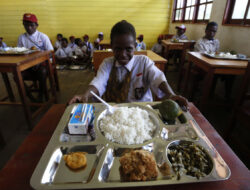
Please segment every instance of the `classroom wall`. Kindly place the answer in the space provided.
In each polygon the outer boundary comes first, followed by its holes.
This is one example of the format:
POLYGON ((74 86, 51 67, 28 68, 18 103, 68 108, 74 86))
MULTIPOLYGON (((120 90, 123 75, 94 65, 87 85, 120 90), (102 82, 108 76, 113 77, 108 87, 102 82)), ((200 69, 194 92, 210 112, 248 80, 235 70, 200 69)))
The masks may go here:
POLYGON ((158 35, 163 33, 167 33, 171 14, 172 0, 24 0, 0 0, 0 36, 4 37, 4 41, 10 46, 16 46, 18 37, 24 30, 22 23, 22 17, 23 13, 28 12, 36 14, 38 18, 38 30, 47 34, 54 44, 57 33, 61 33, 67 37, 73 35, 77 37, 81 37, 85 34, 89 35, 92 42, 97 38, 97 34, 102 31, 104 34, 104 38, 109 38, 111 27, 117 22, 125 19, 130 22, 135 26, 137 34, 144 34, 144 39, 149 49, 155 43, 158 35))
MULTIPOLYGON (((220 47, 221 45, 220 51, 225 51, 234 50, 238 52, 238 53, 242 53, 248 56, 250 56, 250 27, 246 27, 228 26, 222 25, 222 22, 226 5, 227 0, 214 0, 210 21, 214 21, 218 23, 219 26, 218 31, 216 35, 216 38, 220 40, 220 47)), ((205 29, 206 25, 204 24, 185 24, 187 28, 186 33, 187 37, 190 39, 197 40, 202 37, 205 33, 205 29)), ((178 24, 174 24, 170 23, 169 33, 175 33, 176 31, 175 26, 180 25, 178 24)))

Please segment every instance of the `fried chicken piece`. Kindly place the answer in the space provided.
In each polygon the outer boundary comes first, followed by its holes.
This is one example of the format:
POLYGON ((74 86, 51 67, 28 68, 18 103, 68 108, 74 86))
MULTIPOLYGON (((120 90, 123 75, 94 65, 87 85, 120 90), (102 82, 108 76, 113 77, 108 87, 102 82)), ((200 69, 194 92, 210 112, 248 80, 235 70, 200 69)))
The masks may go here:
POLYGON ((70 168, 75 170, 76 169, 82 168, 86 166, 87 164, 87 159, 85 155, 87 153, 83 152, 72 152, 74 153, 70 153, 63 156, 64 160, 65 161, 67 166, 70 168))
POLYGON ((145 150, 135 150, 125 154, 119 159, 121 166, 120 168, 121 176, 125 181, 142 181, 151 180, 157 177, 158 175, 157 166, 153 154, 145 150))

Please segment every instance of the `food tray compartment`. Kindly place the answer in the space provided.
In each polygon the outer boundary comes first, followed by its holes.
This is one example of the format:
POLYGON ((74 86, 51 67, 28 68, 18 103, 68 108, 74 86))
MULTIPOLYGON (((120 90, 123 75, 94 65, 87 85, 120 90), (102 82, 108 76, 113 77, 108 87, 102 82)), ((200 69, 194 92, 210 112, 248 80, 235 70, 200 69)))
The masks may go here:
MULTIPOLYGON (((166 179, 170 179, 172 175, 168 175, 168 176, 164 175, 160 172, 159 168, 165 161, 169 166, 169 161, 167 160, 165 156, 164 151, 165 146, 161 144, 155 143, 150 143, 141 147, 133 148, 122 148, 118 147, 114 148, 109 148, 106 155, 98 177, 98 181, 106 183, 137 183, 142 181, 131 181, 133 182, 126 181, 121 177, 122 175, 120 172, 120 162, 119 160, 124 154, 129 152, 133 150, 141 150, 139 149, 145 150, 152 153, 157 165, 158 176, 156 179, 152 179, 149 181, 154 181, 166 179)), ((171 168, 170 169, 172 172, 171 168)))
POLYGON ((103 152, 104 146, 102 145, 77 145, 79 146, 65 147, 58 147, 52 154, 50 158, 47 166, 43 175, 41 183, 44 184, 55 184, 76 183, 87 183, 91 180, 93 176, 100 157, 103 152), (87 164, 85 167, 75 170, 69 168, 66 164, 63 158, 63 155, 73 152, 86 152, 87 164))
MULTIPOLYGON (((142 143, 138 144, 135 144, 139 146, 143 144, 152 142, 152 141, 160 135, 162 129, 162 125, 164 125, 159 122, 159 118, 158 118, 153 110, 147 107, 138 105, 136 104, 120 104, 115 106, 122 107, 129 107, 129 108, 133 107, 137 107, 145 110, 148 112, 149 116, 150 119, 156 128, 151 135, 152 138, 148 140, 146 140, 142 143)), ((97 114, 95 118, 94 123, 96 135, 100 141, 114 144, 116 146, 129 147, 134 144, 127 145, 121 144, 117 143, 119 142, 111 141, 105 137, 105 135, 101 130, 99 127, 102 119, 107 114, 107 110, 105 109, 98 113, 97 114)))

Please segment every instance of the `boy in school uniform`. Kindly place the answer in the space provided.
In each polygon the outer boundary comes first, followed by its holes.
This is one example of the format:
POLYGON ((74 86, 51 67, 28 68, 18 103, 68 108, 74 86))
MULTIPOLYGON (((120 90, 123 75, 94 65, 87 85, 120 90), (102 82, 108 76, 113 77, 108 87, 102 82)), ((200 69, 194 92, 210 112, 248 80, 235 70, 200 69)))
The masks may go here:
POLYGON ((2 48, 6 48, 7 47, 6 43, 3 42, 3 37, 0 37, 0 50, 2 48))
MULTIPOLYGON (((205 36, 198 40, 195 45, 194 47, 195 51, 197 51, 203 53, 214 53, 218 52, 220 47, 220 43, 219 40, 214 38, 218 29, 218 24, 215 22, 209 22, 206 27, 205 32, 205 36)), ((212 90, 210 91, 214 92, 216 85, 218 79, 222 79, 220 80, 224 81, 225 89, 225 93, 224 97, 228 100, 230 99, 231 91, 232 93, 232 88, 235 76, 233 75, 222 75, 218 74, 214 76, 214 78, 212 88, 212 90)), ((194 67, 195 70, 200 72, 201 75, 205 75, 204 71, 196 67, 194 67)))
POLYGON ((61 34, 57 34, 57 39, 54 46, 55 51, 60 48, 61 48, 61 41, 63 37, 63 35, 61 34))
POLYGON ((80 38, 76 38, 75 40, 75 44, 78 46, 75 48, 75 55, 77 56, 77 60, 75 60, 79 63, 77 64, 81 64, 86 63, 89 57, 87 53, 86 54, 86 49, 87 49, 85 45, 84 47, 84 44, 80 38))
POLYGON ((67 38, 62 38, 61 43, 62 47, 58 49, 55 53, 55 57, 58 64, 62 64, 62 65, 66 64, 67 65, 71 65, 73 62, 73 52, 71 48, 68 44, 68 42, 67 38))
POLYGON ((70 42, 68 45, 72 50, 72 52, 74 52, 76 47, 78 46, 75 44, 75 37, 74 36, 70 36, 69 38, 70 42))
MULTIPOLYGON (((20 47, 25 47, 31 49, 35 49, 43 51, 53 51, 53 47, 50 40, 47 35, 37 30, 38 25, 38 21, 36 15, 29 13, 25 13, 23 16, 23 24, 26 31, 25 33, 19 36, 17 46, 20 47)), ((40 64, 22 72, 23 79, 27 78, 31 78, 39 81, 39 92, 38 99, 36 100, 29 91, 27 87, 28 86, 24 86, 26 87, 27 96, 33 101, 39 101, 39 102, 43 101, 43 95, 46 89, 46 80, 47 72, 46 67, 41 64, 40 64)))
POLYGON ((163 35, 159 35, 158 40, 157 38, 157 43, 153 45, 152 49, 151 50, 159 55, 162 55, 163 51, 163 47, 161 43, 162 43, 163 37, 163 35))
POLYGON ((142 34, 140 34, 137 39, 138 39, 137 45, 136 48, 137 51, 146 50, 146 45, 143 41, 144 37, 142 34))
POLYGON ((194 45, 195 51, 196 51, 204 53, 214 53, 218 51, 219 51, 220 44, 218 39, 214 39, 215 36, 218 29, 218 24, 215 22, 209 22, 206 27, 205 32, 205 36, 200 39, 196 42, 195 47, 194 45))
POLYGON ((83 45, 86 49, 86 52, 89 56, 90 57, 94 56, 93 55, 93 46, 91 42, 89 42, 89 37, 86 33, 83 37, 83 41, 84 39, 83 44, 83 45))
POLYGON ((176 35, 173 36, 172 39, 181 40, 188 40, 187 36, 184 34, 186 30, 186 29, 185 25, 181 24, 183 25, 177 26, 175 27, 177 31, 176 30, 176 35))
POLYGON ((169 85, 165 77, 164 73, 161 72, 147 56, 141 55, 134 55, 136 44, 136 33, 133 25, 124 20, 114 25, 111 31, 110 37, 111 41, 111 46, 114 53, 114 57, 106 58, 100 66, 96 77, 91 82, 88 88, 83 95, 76 95, 69 101, 69 105, 76 102, 87 102, 94 96, 89 92, 92 91, 101 96, 103 96, 106 101, 119 103, 122 102, 134 102, 153 101, 151 88, 159 98, 170 98, 177 101, 182 106, 187 106, 187 100, 183 97, 175 94, 169 85))

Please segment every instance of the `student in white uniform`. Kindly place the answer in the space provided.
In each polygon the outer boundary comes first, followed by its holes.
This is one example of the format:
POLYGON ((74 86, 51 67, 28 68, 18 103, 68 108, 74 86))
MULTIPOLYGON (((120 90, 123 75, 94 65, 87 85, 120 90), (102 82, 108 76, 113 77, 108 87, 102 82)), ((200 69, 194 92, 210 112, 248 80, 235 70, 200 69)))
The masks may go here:
POLYGON ((74 52, 76 47, 78 46, 75 44, 75 37, 74 36, 70 36, 69 38, 70 42, 68 45, 72 50, 72 52, 74 52))
POLYGON ((84 44, 80 38, 76 38, 75 40, 75 44, 78 46, 75 48, 75 55, 77 56, 76 60, 78 65, 79 64, 82 65, 88 61, 89 57, 89 55, 85 52, 87 51, 87 47, 85 46, 84 45, 84 44))
MULTIPOLYGON (((19 36, 18 41, 18 47, 25 47, 31 49, 35 49, 43 51, 53 51, 53 47, 47 35, 41 32, 37 31, 38 23, 38 21, 36 15, 29 13, 25 13, 23 16, 23 24, 26 31, 25 33, 19 36)), ((46 81, 47 71, 46 67, 42 64, 40 64, 22 72, 23 77, 24 79, 28 78, 29 79, 31 78, 39 81, 39 94, 38 99, 35 99, 29 91, 26 85, 26 91, 28 96, 32 101, 36 101, 40 102, 43 101, 43 96, 46 89, 46 81)), ((46 100, 49 98, 45 96, 46 100)))
POLYGON ((103 32, 99 32, 98 34, 98 38, 94 41, 94 49, 97 50, 102 50, 103 48, 100 44, 100 42, 104 39, 104 35, 103 32))
POLYGON ((177 34, 173 36, 172 39, 181 40, 188 40, 187 36, 184 34, 186 31, 186 26, 182 24, 182 25, 174 27, 177 29, 176 33, 177 34))
POLYGON ((137 39, 138 39, 137 46, 136 44, 136 49, 137 51, 146 50, 146 45, 143 41, 144 37, 142 34, 140 34, 137 39))
POLYGON ((57 34, 57 39, 54 46, 55 51, 61 47, 61 41, 63 37, 63 35, 61 34, 57 34))
POLYGON ((158 40, 157 38, 157 43, 153 45, 153 46, 151 50, 159 55, 162 55, 163 51, 162 41, 163 39, 163 35, 159 35, 158 40))
POLYGON ((6 48, 7 47, 6 43, 3 42, 3 37, 0 37, 0 50, 2 48, 6 48))
POLYGON ((68 42, 67 38, 62 38, 61 43, 62 47, 58 49, 55 53, 56 62, 61 65, 62 63, 62 65, 66 64, 67 65, 71 65, 73 62, 73 52, 71 48, 68 44, 68 42))
POLYGON ((105 59, 99 68, 97 75, 91 82, 88 88, 83 95, 77 95, 73 97, 69 103, 82 102, 87 102, 94 96, 89 92, 92 91, 102 96, 109 102, 114 102, 118 103, 122 102, 147 101, 153 101, 152 93, 150 87, 159 98, 167 97, 177 101, 183 106, 187 106, 187 101, 184 97, 176 95, 168 84, 164 74, 155 66, 153 61, 146 56, 142 55, 134 55, 136 40, 136 33, 133 25, 124 20, 114 25, 111 31, 110 37, 112 49, 114 53, 114 57, 110 57, 105 59))
POLYGON ((94 56, 93 55, 93 46, 91 42, 89 42, 89 37, 86 33, 83 37, 83 46, 87 47, 86 48, 86 52, 89 56, 90 57, 94 56))
POLYGON ((195 51, 196 51, 204 53, 214 53, 219 51, 220 44, 218 39, 214 39, 216 33, 218 29, 218 24, 214 22, 211 22, 207 24, 205 31, 205 36, 200 39, 196 42, 195 47, 194 45, 195 51))

